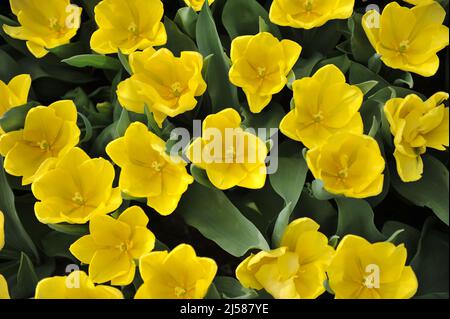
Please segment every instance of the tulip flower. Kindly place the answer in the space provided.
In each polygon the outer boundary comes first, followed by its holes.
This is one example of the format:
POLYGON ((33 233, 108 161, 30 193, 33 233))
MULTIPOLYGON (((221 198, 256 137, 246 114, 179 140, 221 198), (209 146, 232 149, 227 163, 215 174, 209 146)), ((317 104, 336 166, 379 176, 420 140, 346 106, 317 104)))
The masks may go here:
POLYGON ((382 155, 378 144, 375 139, 369 136, 359 134, 347 133, 338 133, 329 138, 323 145, 308 151, 306 157, 308 166, 315 178, 323 182, 325 190, 333 194, 342 195, 352 198, 365 198, 375 196, 382 192, 384 177, 385 161, 382 155))
POLYGON ((23 129, 7 133, 0 136, 0 154, 5 157, 4 165, 5 171, 14 176, 22 176, 22 185, 28 185, 38 178, 37 173, 42 165, 46 165, 48 161, 55 159, 77 145, 79 142, 80 131, 77 125, 77 112, 75 104, 69 100, 56 102, 47 107, 39 106, 32 109, 28 112, 23 129))
POLYGON ((437 53, 449 45, 449 28, 443 24, 446 15, 446 11, 436 1, 427 1, 412 8, 402 7, 396 2, 389 3, 384 9, 381 15, 376 11, 372 10, 367 12, 362 19, 362 25, 370 42, 377 53, 381 56, 381 60, 388 66, 392 68, 415 73, 427 77, 433 76, 437 72, 440 62, 437 53))
POLYGON ((270 102, 273 95, 278 93, 284 88, 288 81, 287 77, 300 55, 302 47, 294 41, 288 40, 284 40, 280 41, 268 32, 263 32, 253 36, 243 36, 235 38, 232 43, 231 50, 231 54, 232 66, 229 73, 230 81, 235 85, 242 88, 246 94, 250 110, 254 113, 260 113, 270 102))
POLYGON ((136 267, 135 260, 137 260, 143 255, 148 253, 154 248, 155 242, 155 237, 153 233, 147 229, 148 218, 144 212, 140 207, 133 206, 122 213, 117 220, 108 216, 94 216, 89 224, 90 234, 82 237, 70 246, 70 252, 84 264, 89 264, 89 276, 94 283, 103 283, 111 281, 112 285, 119 286, 125 286, 130 284, 134 280, 136 267))
POLYGON ((246 132, 240 128, 241 120, 239 113, 235 109, 228 108, 218 113, 207 116, 203 123, 203 136, 194 140, 192 144, 187 148, 186 154, 192 163, 205 170, 209 179, 214 186, 223 190, 231 188, 236 186, 253 189, 257 189, 262 188, 265 184, 267 174, 265 162, 268 152, 267 146, 259 137, 249 132, 246 132))
POLYGON ((417 291, 418 285, 417 279, 414 272, 411 267, 405 265, 407 257, 407 250, 403 244, 396 246, 389 242, 370 243, 362 237, 351 235, 344 237, 337 247, 336 253, 329 266, 327 272, 329 280, 329 284, 334 293, 336 299, 407 299, 413 297, 417 291))
POLYGON ((11 10, 17 16, 20 26, 15 26, 3 25, 3 29, 10 37, 21 40, 25 40, 28 50, 37 58, 41 58, 48 54, 48 50, 67 44, 76 34, 80 26, 80 17, 82 12, 81 8, 70 3, 70 0, 48 0, 44 1, 36 0, 10 0, 11 10))
POLYGON ((394 137, 394 141, 395 147, 394 156, 396 160, 398 173, 402 181, 407 182, 413 182, 421 179, 423 171, 423 162, 421 156, 426 152, 427 148, 432 148, 437 150, 444 151, 449 145, 449 108, 444 106, 444 102, 448 99, 449 95, 443 92, 438 92, 426 101, 414 94, 409 95, 405 98, 396 98, 389 100, 386 104, 384 109, 386 117, 390 125, 391 132, 394 137))
POLYGON ((35 299, 123 299, 123 295, 120 290, 112 287, 99 285, 95 286, 94 284, 84 271, 75 271, 67 276, 58 276, 42 279, 37 285, 35 295, 35 299))
POLYGON ((364 95, 360 89, 356 86, 347 84, 345 77, 341 70, 333 65, 326 65, 317 71, 312 77, 308 77, 298 80, 293 83, 294 98, 294 108, 285 116, 280 124, 280 129, 283 134, 294 140, 302 142, 308 148, 313 148, 322 145, 331 136, 339 132, 349 132, 357 134, 362 134, 364 129, 361 114, 358 112, 362 105, 364 95))
POLYGON ((120 190, 112 186, 115 174, 112 164, 108 161, 102 158, 92 159, 82 150, 78 148, 73 148, 58 159, 53 168, 42 174, 32 185, 32 190, 34 195, 38 201, 35 205, 35 210, 36 216, 41 223, 48 224, 52 224, 65 222, 73 224, 84 224, 96 215, 105 215, 114 211, 121 205, 122 201, 120 190))
POLYGON ((321 26, 330 20, 339 19, 348 19, 352 14, 355 1, 353 0, 274 0, 271 6, 269 15, 270 19, 273 23, 278 25, 304 29, 310 29, 321 26))
POLYGON ((324 283, 326 276, 325 270, 334 254, 334 249, 328 245, 328 238, 317 230, 321 227, 310 218, 300 218, 290 223, 282 237, 280 248, 268 252, 262 251, 245 259, 238 267, 235 275, 245 288, 264 289, 275 298, 280 299, 314 299, 325 292, 324 283))
MULTIPOLYGON (((28 97, 29 92, 31 84, 31 76, 27 74, 23 74, 15 77, 7 84, 0 80, 0 117, 2 117, 6 112, 15 107, 21 106, 27 103, 28 97)), ((4 133, 0 126, 0 135, 4 133)))
POLYGON ((198 257, 193 247, 186 244, 181 244, 169 252, 165 251, 152 252, 140 258, 139 268, 141 276, 144 282, 138 290, 135 296, 136 299, 201 299, 205 297, 217 271, 217 265, 213 259, 202 257, 198 257))
POLYGON ((119 181, 119 186, 122 192, 130 196, 138 198, 147 198, 147 205, 153 208, 161 215, 169 215, 176 209, 182 195, 187 189, 189 184, 193 183, 193 178, 186 172, 186 163, 180 158, 174 158, 165 153, 165 142, 157 136, 148 130, 144 124, 136 122, 131 124, 125 133, 124 137, 114 140, 107 146, 106 151, 111 158, 121 169, 119 181))
POLYGON ((197 104, 196 97, 203 95, 206 90, 206 84, 202 76, 203 58, 200 53, 196 52, 186 51, 182 52, 180 57, 175 57, 170 50, 164 48, 155 52, 151 47, 143 52, 136 52, 130 56, 130 64, 133 74, 130 78, 119 84, 117 91, 119 101, 123 107, 131 111, 144 114, 144 107, 148 107, 153 114, 157 124, 161 127, 167 116, 173 117, 194 109, 197 104))
POLYGON ((143 50, 150 47, 164 45, 167 41, 167 36, 164 25, 161 21, 164 14, 163 3, 159 0, 102 0, 95 8, 95 19, 99 28, 92 36, 90 45, 93 50, 101 54, 108 54, 120 52, 128 55, 138 50, 143 50))

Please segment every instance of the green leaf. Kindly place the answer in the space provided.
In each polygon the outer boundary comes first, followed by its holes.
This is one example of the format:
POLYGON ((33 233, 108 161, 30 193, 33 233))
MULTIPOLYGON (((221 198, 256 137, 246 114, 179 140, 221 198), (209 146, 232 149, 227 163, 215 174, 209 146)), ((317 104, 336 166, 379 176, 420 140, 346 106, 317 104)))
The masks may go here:
POLYGON ((377 74, 373 72, 364 66, 358 63, 352 62, 350 67, 349 74, 349 80, 350 84, 356 85, 360 83, 371 81, 376 81, 379 83, 375 86, 369 91, 371 92, 375 92, 380 90, 389 85, 387 81, 377 74))
POLYGON ((311 190, 314 197, 319 200, 324 201, 332 199, 337 197, 341 197, 338 195, 332 194, 325 190, 323 181, 321 180, 315 179, 311 184, 311 190))
POLYGON ((347 73, 351 65, 351 61, 350 60, 346 54, 323 60, 314 68, 316 72, 319 68, 329 64, 333 64, 339 68, 344 74, 347 73))
POLYGON ((48 50, 52 53, 61 59, 67 59, 71 57, 84 54, 86 51, 83 43, 81 42, 74 42, 63 45, 62 45, 48 50))
POLYGON ((178 213, 183 217, 187 224, 197 229, 202 235, 218 244, 223 249, 230 254, 238 257, 242 256, 251 249, 269 250, 270 249, 264 237, 256 227, 247 219, 238 210, 225 195, 222 191, 207 188, 195 182, 182 197, 178 209, 178 213))
POLYGON ((377 74, 379 73, 382 67, 383 63, 381 60, 381 55, 380 55, 376 53, 371 57, 369 59, 368 64, 368 68, 373 72, 377 74))
POLYGON ((212 189, 216 189, 216 188, 210 181, 207 175, 206 171, 197 166, 193 164, 191 164, 190 171, 192 176, 194 177, 195 181, 204 186, 212 189))
POLYGON ((351 34, 351 46, 353 55, 356 61, 366 64, 371 57, 372 57, 375 52, 368 39, 362 26, 362 14, 354 13, 352 17, 348 21, 348 26, 350 30, 351 34))
POLYGON ((25 253, 21 253, 20 263, 17 275, 17 285, 15 286, 14 297, 17 298, 27 298, 33 296, 35 291, 36 286, 38 282, 38 277, 36 273, 35 268, 29 257, 25 253))
POLYGON ((164 23, 167 34, 168 40, 166 46, 175 56, 179 56, 182 51, 198 51, 197 47, 192 39, 187 35, 180 31, 178 27, 173 21, 166 17, 164 19, 164 23))
POLYGON ((368 203, 364 200, 345 198, 336 198, 335 200, 337 204, 339 213, 338 222, 337 235, 343 238, 344 236, 349 234, 356 235, 363 237, 371 242, 385 241, 386 239, 384 235, 376 228, 374 221, 374 214, 372 209, 368 203))
POLYGON ((224 299, 255 299, 258 295, 255 290, 246 288, 241 285, 239 281, 231 277, 217 276, 214 280, 214 284, 221 297, 224 299))
POLYGON ((397 245, 404 244, 407 250, 408 254, 408 263, 410 262, 416 253, 419 241, 421 235, 420 231, 413 227, 409 225, 400 222, 394 221, 387 221, 383 226, 382 232, 386 237, 390 237, 398 230, 403 229, 401 230, 405 230, 397 236, 392 242, 397 245))
POLYGON ((402 196, 411 202, 415 205, 429 208, 435 213, 438 218, 448 226, 449 224, 449 173, 447 168, 441 162, 430 155, 423 156, 424 168, 423 176, 419 181, 410 183, 405 183, 401 181, 396 170, 396 165, 391 165, 392 184, 395 190, 402 196))
POLYGON ((195 39, 196 35, 196 26, 198 18, 198 14, 190 7, 184 7, 179 9, 176 15, 174 20, 176 24, 180 27, 181 30, 192 38, 195 39))
POLYGON ((114 137, 118 138, 124 136, 126 131, 130 124, 131 123, 129 115, 127 110, 126 109, 122 109, 122 112, 120 117, 116 125, 116 136, 114 137))
POLYGON ((231 39, 235 38, 242 35, 253 35, 258 33, 261 25, 260 22, 260 17, 267 27, 268 31, 276 37, 280 39, 282 38, 278 27, 271 23, 268 13, 256 0, 248 0, 244 1, 240 0, 228 0, 225 4, 222 15, 223 24, 231 39))
MULTIPOLYGON (((266 140, 273 136, 274 134, 278 132, 277 128, 278 128, 281 121, 286 114, 282 106, 278 103, 272 102, 262 112, 258 114, 253 113, 247 108, 242 108, 240 112, 243 118, 242 127, 254 129, 256 133, 260 130, 265 129, 265 136, 266 140)), ((262 139, 263 132, 259 132, 262 139)))
POLYGON ((39 260, 39 255, 35 245, 26 231, 22 223, 15 206, 15 197, 7 181, 3 165, 3 158, 0 156, 0 211, 4 212, 5 220, 5 240, 7 248, 11 250, 14 250, 26 253, 34 258, 35 260, 39 260))
POLYGON ((300 198, 306 179, 308 168, 306 163, 297 144, 293 142, 288 142, 280 146, 278 161, 278 168, 276 172, 269 177, 271 185, 277 194, 284 199, 285 206, 277 218, 274 231, 272 237, 273 246, 278 248, 283 233, 289 222, 292 212, 300 198))
POLYGON ((0 69, 0 80, 6 83, 10 81, 14 76, 20 73, 19 70, 19 66, 15 60, 7 53, 4 50, 0 49, 0 65, 3 65, 0 69))
POLYGON ((368 92, 369 92, 375 87, 378 85, 378 81, 374 80, 370 80, 365 82, 356 84, 361 90, 365 96, 368 92))
POLYGON ((426 221, 422 231, 421 237, 418 248, 417 253, 412 260, 411 265, 419 281, 419 286, 416 296, 422 296, 437 293, 448 293, 449 285, 449 253, 448 228, 444 228, 437 219, 431 217, 426 221))
POLYGON ((69 250, 70 246, 80 237, 78 236, 65 234, 60 232, 52 231, 46 235, 42 240, 42 244, 43 252, 49 257, 61 257, 73 260, 76 260, 72 255, 69 250))
POLYGON ((66 224, 60 223, 62 224, 48 224, 48 227, 57 232, 63 233, 63 234, 81 237, 82 236, 89 234, 89 229, 88 225, 76 225, 66 224))
POLYGON ((79 68, 92 67, 98 69, 110 70, 117 71, 122 67, 121 63, 116 59, 108 56, 93 54, 86 54, 82 55, 78 55, 61 61, 71 66, 79 68))
POLYGON ((128 56, 121 52, 120 48, 118 54, 119 61, 121 62, 121 63, 123 67, 127 72, 130 75, 132 75, 132 72, 131 67, 129 63, 129 59, 128 56))
POLYGON ((294 73, 295 73, 296 79, 301 79, 305 77, 309 77, 313 74, 313 70, 323 58, 323 55, 319 53, 315 52, 311 57, 307 58, 305 58, 301 56, 295 65, 293 69, 294 73))
POLYGON ((29 111, 34 107, 38 106, 40 104, 36 102, 30 102, 25 105, 11 108, 0 117, 0 126, 4 132, 9 132, 18 130, 23 129, 26 117, 29 111))
POLYGON ((208 73, 206 79, 208 86, 208 91, 213 107, 213 112, 217 112, 228 107, 238 107, 239 103, 237 95, 237 89, 229 82, 228 77, 230 66, 229 60, 226 56, 217 31, 208 3, 206 1, 199 15, 197 23, 196 35, 198 47, 201 54, 206 57, 212 54, 211 60, 209 64, 208 73))
POLYGON ((84 128, 85 133, 83 137, 80 141, 79 143, 82 144, 87 142, 90 141, 93 135, 93 129, 92 125, 87 117, 82 113, 78 112, 78 115, 81 120, 82 120, 84 126, 83 130, 84 128))

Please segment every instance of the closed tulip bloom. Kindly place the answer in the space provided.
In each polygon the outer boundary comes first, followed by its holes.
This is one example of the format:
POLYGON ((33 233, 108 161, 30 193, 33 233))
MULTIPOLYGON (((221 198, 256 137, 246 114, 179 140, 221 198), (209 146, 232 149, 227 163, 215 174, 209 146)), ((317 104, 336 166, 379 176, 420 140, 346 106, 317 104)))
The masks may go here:
POLYGON ((167 41, 167 36, 164 25, 161 21, 164 14, 163 3, 159 0, 102 0, 95 8, 95 19, 99 29, 92 34, 91 43, 91 48, 95 51, 101 54, 109 54, 116 53, 120 51, 125 54, 130 54, 138 50, 143 50, 150 47, 164 45, 167 41))
POLYGON ((323 182, 325 190, 331 193, 352 198, 365 198, 375 196, 382 192, 384 177, 385 162, 383 158, 378 144, 375 139, 369 136, 359 134, 345 133, 338 133, 331 137, 321 146, 308 151, 306 157, 308 166, 315 178, 323 182))
POLYGON ((148 253, 154 248, 155 242, 155 237, 153 233, 147 229, 148 218, 144 212, 140 207, 134 206, 126 210, 116 219, 109 216, 94 216, 89 224, 90 234, 82 237, 70 246, 70 252, 84 264, 89 264, 89 276, 94 283, 103 283, 111 281, 111 284, 117 286, 125 286, 130 284, 135 277, 136 265, 135 261, 139 259, 143 255, 148 253))
POLYGON ((380 242, 372 244, 360 236, 349 235, 344 237, 337 247, 336 253, 329 266, 327 271, 329 280, 329 284, 334 293, 336 299, 405 299, 412 298, 416 293, 418 286, 417 279, 411 267, 405 265, 407 257, 407 251, 403 244, 396 246, 389 242, 380 242))
POLYGON ((229 73, 230 81, 235 85, 242 88, 246 94, 250 109, 254 113, 260 113, 270 102, 273 95, 279 93, 288 82, 287 77, 300 55, 302 47, 295 42, 290 40, 284 40, 280 41, 271 34, 266 32, 262 32, 254 36, 243 36, 235 38, 232 43, 231 50, 231 54, 232 66, 229 73))
POLYGON ((8 285, 6 280, 0 273, 0 300, 5 299, 10 299, 9 291, 8 289, 8 285))
POLYGON ((449 45, 449 28, 443 24, 446 15, 446 11, 436 1, 427 1, 412 8, 402 7, 397 2, 392 2, 385 7, 381 15, 375 11, 369 11, 364 16, 362 22, 366 34, 377 53, 381 56, 381 60, 388 66, 392 68, 415 73, 427 77, 433 76, 437 71, 439 67, 439 59, 436 53, 449 45))
POLYGON ((325 292, 324 283, 326 276, 325 270, 334 254, 334 249, 328 245, 328 238, 317 230, 321 227, 310 218, 300 218, 289 224, 282 238, 280 248, 267 252, 263 251, 250 256, 239 265, 236 271, 236 276, 244 287, 256 289, 264 289, 275 298, 280 299, 314 299, 325 292))
MULTIPOLYGON (((202 7, 206 0, 184 0, 185 4, 191 7, 196 11, 200 11, 202 8, 202 7)), ((208 0, 208 4, 210 5, 216 0, 208 0)))
POLYGON ((192 163, 205 170, 209 179, 214 186, 220 189, 225 190, 237 186, 252 189, 261 189, 265 184, 267 174, 265 162, 268 152, 267 146, 259 137, 249 132, 245 132, 240 126, 241 122, 241 118, 238 112, 234 109, 228 108, 218 113, 207 116, 203 123, 203 134, 202 138, 197 138, 187 149, 186 154, 192 163))
POLYGON ((123 299, 123 295, 121 291, 113 287, 99 285, 95 285, 85 272, 81 271, 75 271, 67 276, 58 276, 42 279, 37 285, 35 293, 35 299, 123 299))
POLYGON ((356 86, 347 84, 344 74, 335 65, 326 65, 320 69, 311 77, 304 78, 293 83, 294 99, 294 108, 283 119, 280 124, 280 129, 283 134, 294 140, 301 142, 308 148, 313 148, 322 145, 331 136, 340 132, 349 132, 357 134, 363 134, 363 123, 361 115, 359 111, 362 105, 364 95, 360 89, 356 86))
POLYGON ((80 18, 82 10, 80 7, 71 4, 69 0, 48 0, 44 1, 36 0, 10 0, 11 10, 17 17, 20 26, 15 26, 3 25, 3 30, 10 36, 16 39, 25 40, 28 50, 37 58, 41 58, 48 54, 48 49, 52 49, 68 43, 76 34, 80 26, 80 18))
POLYGON ((135 295, 135 299, 203 299, 206 295, 211 284, 217 272, 217 264, 213 259, 197 256, 194 248, 186 244, 181 244, 169 252, 165 251, 152 252, 144 256, 140 260, 139 267, 141 276, 144 282, 135 295))
POLYGON ((147 205, 154 209, 161 215, 169 215, 176 209, 182 195, 187 189, 189 184, 193 183, 193 178, 187 173, 186 164, 182 159, 169 156, 165 151, 166 146, 164 141, 154 134, 142 123, 136 122, 131 124, 125 133, 124 137, 115 140, 107 146, 106 151, 111 158, 121 169, 119 184, 120 189, 127 195, 138 198, 147 198, 147 205))
MULTIPOLYGON (((31 84, 31 76, 27 74, 23 74, 15 77, 7 84, 0 80, 0 118, 7 112, 11 109, 15 107, 21 106, 27 103, 28 97, 29 92, 31 84)), ((3 132, 0 126, 0 134, 3 132)))
POLYGON ((34 195, 38 201, 35 205, 35 212, 39 221, 46 224, 52 224, 65 222, 73 224, 83 224, 89 221, 93 216, 100 215, 104 215, 114 211, 121 205, 122 201, 119 189, 112 186, 115 174, 113 166, 109 161, 101 158, 92 159, 82 150, 78 148, 72 148, 55 163, 55 167, 42 174, 32 185, 32 190, 34 195))
POLYGON ((173 117, 194 109, 197 104, 196 98, 204 94, 207 86, 202 76, 203 58, 200 53, 188 51, 181 52, 181 57, 175 57, 170 50, 164 48, 155 52, 151 47, 143 52, 136 52, 130 56, 130 64, 133 74, 130 78, 119 84, 117 94, 120 102, 123 107, 131 111, 143 114, 146 105, 152 113, 157 123, 161 127, 167 116, 173 117))
POLYGON ((322 26, 323 25, 330 20, 339 19, 348 19, 352 14, 355 1, 353 0, 274 0, 271 6, 269 17, 272 22, 278 25, 304 29, 309 29, 322 26))
POLYGON ((41 166, 46 164, 45 162, 58 157, 79 143, 80 130, 77 126, 77 111, 74 103, 68 100, 56 102, 47 107, 41 106, 33 108, 28 112, 25 120, 24 129, 7 133, 0 136, 0 154, 5 157, 4 168, 9 174, 22 177, 22 184, 25 185, 31 184, 38 176, 36 174, 41 166))
POLYGON ((386 117, 390 125, 391 132, 394 137, 395 148, 394 155, 396 161, 398 173, 403 182, 413 182, 421 179, 423 171, 423 162, 421 156, 426 152, 427 148, 431 148, 443 151, 449 146, 449 108, 444 106, 444 102, 448 99, 449 95, 443 92, 438 92, 426 101, 414 94, 409 95, 405 98, 396 98, 389 100, 386 104, 384 109, 386 117))

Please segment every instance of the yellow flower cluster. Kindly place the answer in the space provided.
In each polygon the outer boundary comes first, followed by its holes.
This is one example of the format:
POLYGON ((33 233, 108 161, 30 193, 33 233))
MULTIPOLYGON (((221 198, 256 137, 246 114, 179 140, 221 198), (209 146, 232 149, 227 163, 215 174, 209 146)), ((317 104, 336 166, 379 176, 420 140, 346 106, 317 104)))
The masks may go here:
POLYGON ((319 225, 309 218, 302 218, 292 221, 286 229, 282 238, 280 248, 269 251, 262 251, 245 259, 236 270, 236 275, 243 286, 255 289, 264 289, 276 299, 315 299, 325 292, 325 283, 327 279, 336 299, 404 299, 414 296, 418 287, 417 279, 411 267, 405 266, 407 254, 404 245, 396 246, 389 242, 370 243, 358 236, 348 235, 343 238, 335 251, 328 243, 327 237, 318 231, 319 225))

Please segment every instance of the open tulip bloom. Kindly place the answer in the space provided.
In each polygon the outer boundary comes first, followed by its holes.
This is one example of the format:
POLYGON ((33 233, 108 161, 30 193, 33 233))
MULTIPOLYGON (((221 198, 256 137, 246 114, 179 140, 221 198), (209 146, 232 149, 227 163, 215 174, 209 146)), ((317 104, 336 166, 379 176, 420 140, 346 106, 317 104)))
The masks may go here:
MULTIPOLYGON (((278 299, 324 299, 332 305, 335 299, 375 299, 448 298, 449 154, 448 57, 448 0, 361 1, 347 0, 87 0, 10 0, 0 2, 0 299, 134 299, 203 299, 223 299, 231 308, 227 310, 187 301, 162 309, 167 317, 214 316, 223 311, 245 316, 278 315, 263 307, 260 299, 271 299, 266 306, 278 299), (234 304, 233 299, 256 299, 260 301, 234 304)), ((296 311, 306 305, 292 301, 296 311)))

